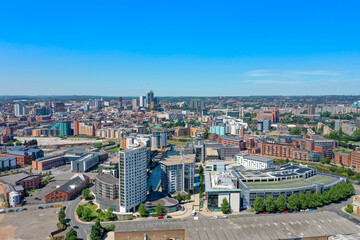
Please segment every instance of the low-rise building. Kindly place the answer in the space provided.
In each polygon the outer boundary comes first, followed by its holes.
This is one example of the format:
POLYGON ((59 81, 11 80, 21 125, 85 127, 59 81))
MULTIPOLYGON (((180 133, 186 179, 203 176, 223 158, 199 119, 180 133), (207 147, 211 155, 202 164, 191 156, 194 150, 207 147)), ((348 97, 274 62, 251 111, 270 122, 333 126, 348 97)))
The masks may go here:
POLYGON ((15 169, 17 166, 17 158, 13 156, 9 156, 5 157, 0 157, 0 171, 3 170, 15 169))
POLYGON ((249 170, 262 170, 272 168, 274 167, 274 161, 272 158, 262 157, 261 156, 251 155, 247 153, 241 153, 237 155, 236 156, 236 162, 244 167, 249 170))
POLYGON ((61 186, 45 196, 45 201, 48 202, 55 202, 66 201, 70 200, 75 196, 81 193, 82 190, 88 186, 89 182, 89 177, 86 176, 82 174, 75 174, 68 182, 61 186))
POLYGON ((230 207, 231 212, 240 212, 241 208, 241 189, 237 186, 236 182, 236 178, 229 172, 215 172, 205 171, 205 189, 207 197, 207 208, 212 211, 221 211, 221 205, 225 197, 228 200, 230 207))
POLYGON ((41 171, 50 169, 56 167, 62 166, 65 165, 65 154, 58 154, 56 155, 50 156, 37 159, 33 161, 32 162, 32 169, 41 171))

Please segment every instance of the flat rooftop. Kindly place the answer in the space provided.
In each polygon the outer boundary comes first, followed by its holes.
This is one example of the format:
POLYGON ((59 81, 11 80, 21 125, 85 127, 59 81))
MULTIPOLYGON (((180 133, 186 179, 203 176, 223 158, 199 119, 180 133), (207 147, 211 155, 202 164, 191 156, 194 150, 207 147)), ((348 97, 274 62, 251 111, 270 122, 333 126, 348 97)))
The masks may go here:
POLYGON ((246 153, 240 153, 235 156, 241 156, 245 159, 260 161, 265 162, 273 162, 273 160, 274 159, 265 157, 254 155, 253 155, 246 153))
POLYGON ((214 172, 206 171, 205 174, 205 187, 206 191, 221 191, 236 190, 238 189, 235 185, 233 181, 234 177, 229 171, 227 172, 214 172))
POLYGON ((175 165, 183 163, 195 163, 195 154, 186 154, 182 155, 172 155, 167 157, 163 160, 160 162, 162 163, 169 166, 170 165, 175 165))

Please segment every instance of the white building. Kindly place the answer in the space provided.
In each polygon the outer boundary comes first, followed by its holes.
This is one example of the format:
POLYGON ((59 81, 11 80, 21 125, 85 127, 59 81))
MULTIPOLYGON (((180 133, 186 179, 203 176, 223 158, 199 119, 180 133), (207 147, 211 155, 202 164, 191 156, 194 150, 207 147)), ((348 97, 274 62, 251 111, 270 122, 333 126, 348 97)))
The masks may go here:
POLYGON ((270 158, 257 156, 248 154, 249 153, 241 153, 235 156, 236 162, 244 167, 248 170, 262 170, 272 168, 274 167, 274 160, 270 158))
POLYGON ((135 141, 133 145, 128 146, 127 150, 120 151, 119 168, 119 197, 120 213, 126 213, 133 212, 138 205, 146 200, 147 196, 147 149, 145 144, 140 142, 135 141))
POLYGON ((166 131, 153 131, 151 139, 151 147, 154 148, 158 148, 158 149, 162 148, 167 147, 167 140, 168 132, 166 131))
MULTIPOLYGON (((168 157, 164 160, 160 162, 161 168, 161 182, 162 190, 167 192, 172 193, 179 191, 191 192, 194 188, 195 176, 195 154, 188 154, 186 155, 177 155, 168 157)), ((153 186, 154 188, 157 186, 153 186)))
POLYGON ((14 115, 17 117, 24 115, 25 108, 24 107, 21 103, 15 103, 14 106, 14 115))

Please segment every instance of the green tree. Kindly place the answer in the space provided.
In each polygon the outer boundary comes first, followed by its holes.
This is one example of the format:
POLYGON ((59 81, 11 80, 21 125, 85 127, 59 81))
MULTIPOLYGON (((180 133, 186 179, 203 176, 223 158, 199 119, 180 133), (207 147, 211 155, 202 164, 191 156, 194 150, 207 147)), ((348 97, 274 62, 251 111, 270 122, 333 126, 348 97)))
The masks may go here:
POLYGON ((101 225, 99 221, 96 221, 95 225, 93 225, 91 231, 90 236, 91 240, 101 240, 105 232, 105 231, 101 225))
POLYGON ((346 172, 348 175, 350 177, 355 175, 355 173, 352 169, 348 168, 346 172))
POLYGON ((300 206, 300 203, 298 195, 294 194, 293 194, 289 197, 288 202, 288 206, 287 206, 289 210, 296 211, 298 211, 300 206))
POLYGON ((286 202, 285 198, 281 195, 280 195, 275 202, 277 209, 282 212, 286 210, 286 202))
POLYGON ((299 199, 300 205, 299 204, 300 209, 307 209, 308 207, 308 203, 305 195, 302 191, 299 195, 299 199))
POLYGON ((66 238, 64 239, 69 240, 76 240, 77 238, 77 233, 72 227, 68 233, 66 233, 66 238))
POLYGON ((19 141, 16 141, 15 144, 17 146, 21 146, 23 144, 19 141))
POLYGON ((294 127, 289 129, 289 133, 292 135, 301 135, 302 133, 302 128, 300 127, 294 127))
POLYGON ((181 195, 180 194, 179 192, 176 198, 176 200, 180 203, 181 203, 183 199, 181 195))
POLYGON ((223 198, 223 200, 221 204, 221 211, 225 214, 229 213, 230 211, 230 206, 228 201, 227 198, 223 198))
POLYGON ((138 209, 138 211, 141 217, 145 217, 148 216, 148 210, 145 205, 141 203, 138 209))
POLYGON ((189 202, 191 199, 191 194, 189 192, 186 197, 186 198, 189 202))
POLYGON ((91 221, 93 218, 91 209, 90 209, 87 207, 86 206, 83 210, 81 219, 83 219, 81 220, 88 222, 86 221, 91 221))
POLYGON ((257 197, 254 202, 254 210, 257 212, 263 212, 265 209, 265 205, 263 199, 261 197, 257 197))
POLYGON ((349 213, 353 213, 353 205, 352 204, 348 204, 346 208, 345 207, 345 211, 349 213))
POLYGON ((272 197, 270 196, 266 198, 264 203, 266 211, 269 212, 275 212, 276 210, 276 205, 272 197))
POLYGON ((332 161, 330 159, 326 158, 321 158, 320 161, 320 163, 324 164, 328 164, 332 161))
POLYGON ((202 165, 200 165, 199 170, 199 175, 203 175, 204 174, 204 170, 202 165))
POLYGON ((159 216, 163 216, 165 213, 165 209, 163 205, 159 204, 155 207, 155 211, 159 216))
POLYGON ((112 208, 108 208, 107 212, 105 214, 105 220, 107 221, 109 221, 113 220, 113 209, 112 208))
POLYGON ((76 210, 76 214, 80 217, 82 217, 84 209, 84 206, 83 205, 79 205, 76 210))
POLYGON ((84 189, 82 191, 82 195, 85 200, 90 200, 91 198, 90 192, 89 188, 84 189))

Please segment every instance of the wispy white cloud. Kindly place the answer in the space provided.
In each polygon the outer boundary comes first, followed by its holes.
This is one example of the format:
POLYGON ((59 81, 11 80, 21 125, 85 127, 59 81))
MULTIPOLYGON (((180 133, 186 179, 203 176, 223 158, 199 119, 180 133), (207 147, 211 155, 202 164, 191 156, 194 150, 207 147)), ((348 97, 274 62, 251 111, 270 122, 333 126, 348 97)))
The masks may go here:
POLYGON ((294 74, 299 75, 318 75, 331 76, 340 75, 336 72, 332 72, 327 70, 317 70, 315 71, 299 71, 293 72, 294 74))
POLYGON ((247 82, 259 84, 284 84, 288 85, 299 84, 299 82, 293 81, 286 81, 270 80, 247 80, 243 82, 247 82))
POLYGON ((326 70, 322 70, 304 71, 290 71, 276 70, 272 70, 260 69, 258 70, 254 70, 244 73, 244 76, 253 77, 263 77, 276 76, 289 77, 298 75, 315 76, 334 76, 339 75, 339 73, 326 70))

